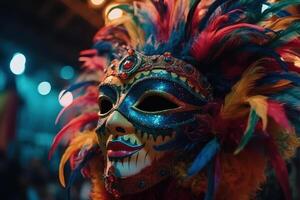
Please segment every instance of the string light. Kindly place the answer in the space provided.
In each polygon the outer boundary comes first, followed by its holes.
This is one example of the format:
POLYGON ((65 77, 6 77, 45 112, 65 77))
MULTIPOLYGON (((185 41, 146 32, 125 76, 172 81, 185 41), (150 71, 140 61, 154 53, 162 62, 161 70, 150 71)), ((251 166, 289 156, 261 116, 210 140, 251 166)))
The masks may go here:
POLYGON ((66 107, 72 103, 73 101, 73 96, 71 92, 65 92, 65 90, 62 90, 59 95, 58 98, 59 102, 61 106, 66 107))
POLYGON ((25 70, 26 58, 22 53, 15 53, 10 62, 10 68, 13 74, 14 73, 15 75, 19 75, 23 74, 25 70))
POLYGON ((103 4, 105 1, 106 0, 90 0, 90 3, 95 6, 99 6, 103 4))
POLYGON ((45 95, 49 94, 51 90, 51 84, 49 82, 43 81, 45 82, 41 82, 38 86, 38 92, 42 95, 44 96, 45 95))
POLYGON ((111 21, 119 18, 122 17, 123 13, 123 11, 121 9, 117 8, 113 9, 108 13, 108 19, 111 20, 111 21))
POLYGON ((63 79, 68 80, 73 78, 74 74, 74 69, 70 66, 63 66, 65 67, 61 68, 60 73, 60 75, 63 79))

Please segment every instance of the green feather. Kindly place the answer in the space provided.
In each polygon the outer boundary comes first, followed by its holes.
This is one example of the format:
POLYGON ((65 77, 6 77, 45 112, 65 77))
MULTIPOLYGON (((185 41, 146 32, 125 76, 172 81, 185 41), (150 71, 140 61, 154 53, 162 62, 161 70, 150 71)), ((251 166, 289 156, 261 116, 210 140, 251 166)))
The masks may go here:
POLYGON ((274 39, 270 42, 270 46, 275 48, 285 43, 290 40, 293 36, 295 37, 299 37, 300 31, 300 22, 298 21, 291 23, 291 24, 288 28, 279 32, 278 33, 274 39))
POLYGON ((263 12, 261 16, 262 18, 263 19, 268 18, 271 13, 275 14, 285 8, 291 6, 295 5, 300 4, 300 0, 286 0, 284 1, 280 1, 276 3, 270 5, 270 7, 263 12))
POLYGON ((242 138, 238 148, 235 150, 234 154, 236 155, 241 151, 243 150, 245 146, 246 146, 253 135, 255 128, 259 119, 259 117, 256 113, 254 109, 251 109, 248 120, 248 122, 246 130, 245 130, 243 138, 242 138))

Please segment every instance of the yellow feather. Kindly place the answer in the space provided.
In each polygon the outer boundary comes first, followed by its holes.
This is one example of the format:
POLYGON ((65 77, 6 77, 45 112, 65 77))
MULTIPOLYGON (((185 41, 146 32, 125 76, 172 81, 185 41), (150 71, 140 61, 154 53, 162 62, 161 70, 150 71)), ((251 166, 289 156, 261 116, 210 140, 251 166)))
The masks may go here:
POLYGON ((294 16, 290 16, 281 18, 274 20, 274 19, 266 21, 266 22, 267 23, 263 24, 264 28, 270 29, 274 31, 278 31, 283 30, 290 26, 294 21, 300 20, 300 16, 298 15, 292 15, 294 16))
MULTIPOLYGON (((130 43, 133 48, 137 48, 138 45, 142 45, 145 43, 145 39, 143 30, 140 28, 138 24, 135 24, 134 19, 133 21, 132 16, 124 11, 123 12, 122 16, 118 18, 112 20, 108 18, 109 14, 110 11, 114 9, 114 7, 118 6, 118 4, 113 4, 106 8, 105 15, 105 25, 108 26, 124 26, 131 40, 131 42, 130 43)), ((133 8, 135 9, 135 3, 133 8)))
POLYGON ((244 115, 249 111, 249 107, 247 107, 248 103, 247 101, 249 94, 254 87, 255 82, 259 79, 264 75, 262 67, 256 67, 254 66, 260 63, 256 63, 253 67, 251 67, 246 71, 244 73, 240 81, 235 84, 230 93, 226 96, 225 100, 224 105, 221 112, 223 117, 226 118, 240 117, 244 115))
POLYGON ((73 154, 77 152, 83 147, 90 148, 96 144, 98 143, 98 141, 97 136, 95 132, 85 132, 78 134, 71 142, 70 144, 64 153, 61 159, 59 167, 59 179, 62 186, 65 187, 64 168, 64 167, 66 163, 73 154))
POLYGON ((133 23, 131 21, 127 21, 129 22, 124 23, 124 25, 130 36, 133 47, 136 48, 138 45, 143 46, 144 44, 144 34, 142 30, 133 23))
POLYGON ((126 29, 129 35, 131 40, 131 44, 133 48, 135 48, 139 45, 143 45, 144 43, 144 34, 141 28, 140 28, 132 21, 131 17, 125 14, 122 17, 114 20, 106 20, 106 25, 109 26, 118 26, 123 25, 126 29))
POLYGON ((263 130, 265 130, 267 126, 268 119, 267 114, 268 105, 266 99, 267 101, 267 97, 259 95, 258 96, 254 96, 247 99, 247 103, 248 101, 252 109, 254 109, 257 115, 261 118, 263 125, 263 130))

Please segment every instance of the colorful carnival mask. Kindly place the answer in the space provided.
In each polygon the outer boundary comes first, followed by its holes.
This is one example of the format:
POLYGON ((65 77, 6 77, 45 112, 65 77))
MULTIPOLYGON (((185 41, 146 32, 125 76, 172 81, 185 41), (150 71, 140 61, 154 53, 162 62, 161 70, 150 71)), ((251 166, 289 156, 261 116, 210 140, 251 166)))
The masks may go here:
POLYGON ((245 200, 254 199, 256 193, 266 181, 269 163, 273 168, 286 200, 291 200, 291 194, 285 160, 290 159, 300 145, 297 135, 300 131, 299 111, 300 97, 300 88, 299 63, 300 57, 299 16, 290 16, 285 7, 300 2, 288 0, 277 3, 249 0, 147 0, 114 6, 107 10, 122 9, 123 17, 113 20, 106 19, 106 25, 95 35, 93 48, 82 52, 80 59, 85 70, 79 78, 79 82, 66 89, 79 95, 69 107, 63 109, 59 116, 67 110, 74 110, 67 116, 73 116, 72 120, 56 135, 50 152, 50 156, 63 138, 70 143, 61 160, 59 176, 61 182, 65 187, 64 166, 69 160, 72 173, 68 183, 69 191, 79 172, 92 181, 91 199, 98 200, 124 199, 129 200, 166 200, 173 199, 188 200, 192 199, 245 200))
POLYGON ((210 133, 207 130, 206 124, 198 119, 203 115, 201 109, 211 98, 211 92, 208 84, 201 74, 191 65, 185 62, 172 57, 168 52, 163 55, 146 56, 130 49, 127 56, 119 62, 115 61, 106 71, 106 75, 99 87, 100 95, 99 94, 100 119, 97 131, 101 148, 106 158, 106 163, 105 174, 107 182, 108 190, 112 190, 109 180, 112 169, 115 176, 122 179, 126 183, 126 178, 131 177, 140 173, 145 173, 145 176, 140 176, 135 185, 130 186, 126 191, 121 187, 122 193, 130 193, 144 190, 161 180, 167 177, 170 173, 171 164, 175 156, 173 151, 164 151, 160 150, 178 135, 186 134, 192 137, 197 134, 201 135, 201 139, 206 142, 210 133), (148 173, 150 168, 151 174, 148 173))

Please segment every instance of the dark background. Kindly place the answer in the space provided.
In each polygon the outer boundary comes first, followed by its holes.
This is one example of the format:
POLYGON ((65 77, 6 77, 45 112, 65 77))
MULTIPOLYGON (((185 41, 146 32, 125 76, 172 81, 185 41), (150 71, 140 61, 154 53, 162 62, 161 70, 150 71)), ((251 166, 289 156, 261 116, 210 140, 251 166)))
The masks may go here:
MULTIPOLYGON (((89 0, 28 0, 8 1, 0 0, 0 7, 0 199, 6 200, 17 199, 41 200, 60 199, 66 199, 66 194, 59 184, 57 174, 59 159, 63 149, 59 149, 52 159, 48 161, 48 152, 53 138, 60 128, 61 124, 55 125, 54 121, 59 111, 63 108, 60 104, 58 98, 59 93, 72 82, 80 71, 80 64, 78 60, 80 50, 91 48, 93 36, 99 28, 103 25, 102 12, 111 1, 105 1, 100 7, 93 7, 89 0), (25 72, 20 75, 14 75, 10 69, 10 63, 15 53, 20 53, 26 57, 25 72), (45 81, 51 84, 51 91, 46 95, 41 95, 38 91, 38 85, 45 81), (62 69, 68 68, 67 72, 62 69)), ((87 183, 80 181, 74 186, 73 199, 89 199, 84 188, 89 188, 87 183), (84 197, 80 198, 80 192, 84 197)))
MULTIPOLYGON (((48 157, 48 152, 53 138, 60 128, 61 124, 55 125, 54 120, 62 107, 58 98, 60 92, 75 80, 76 75, 80 72, 80 65, 78 58, 80 51, 91 47, 93 36, 103 24, 103 12, 108 5, 115 2, 107 0, 101 5, 97 7, 93 6, 89 0, 0 0, 0 7, 0 199, 7 200, 15 200, 19 199, 38 200, 66 199, 66 193, 58 183, 58 167, 60 156, 63 150, 61 147, 49 162, 48 157), (10 62, 17 53, 26 57, 25 72, 20 75, 13 74, 10 68, 10 62), (38 87, 41 82, 48 82, 51 86, 51 91, 45 95, 41 95, 38 91, 38 87)), ((258 199, 265 199, 279 200, 283 198, 279 187, 271 172, 269 183, 264 187, 264 191, 259 195, 258 199)), ((299 190, 299 160, 295 160, 288 164, 295 199, 300 199, 297 195, 299 190)), ((72 199, 88 199, 89 184, 80 179, 72 189, 72 199)), ((297 12, 297 9, 293 8, 293 12, 297 12)))

